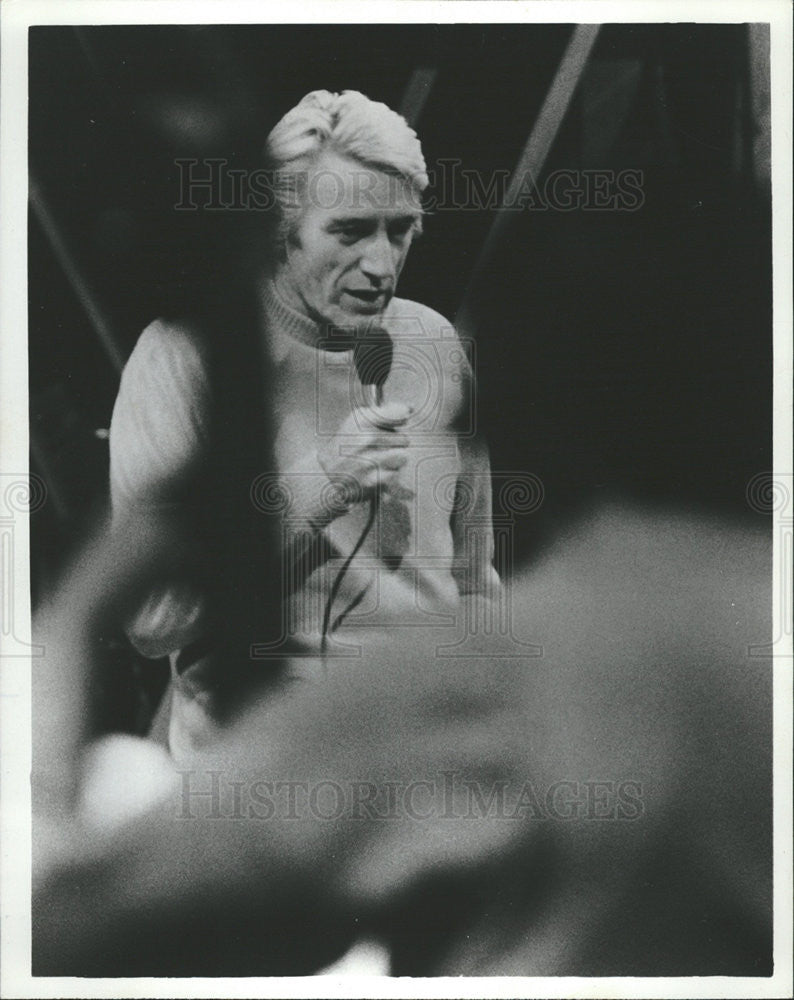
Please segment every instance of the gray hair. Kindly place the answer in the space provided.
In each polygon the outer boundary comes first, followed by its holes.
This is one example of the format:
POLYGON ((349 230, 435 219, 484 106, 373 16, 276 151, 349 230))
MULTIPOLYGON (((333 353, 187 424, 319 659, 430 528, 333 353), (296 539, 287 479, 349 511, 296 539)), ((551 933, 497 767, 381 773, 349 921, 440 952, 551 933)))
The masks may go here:
POLYGON ((273 188, 278 216, 275 237, 276 245, 281 249, 301 209, 300 183, 322 151, 327 149, 359 161, 364 166, 395 175, 407 181, 419 197, 429 183, 421 145, 416 134, 403 117, 383 103, 372 101, 360 92, 349 90, 340 94, 318 89, 308 94, 277 123, 266 140, 265 153, 269 168, 273 171, 273 188))

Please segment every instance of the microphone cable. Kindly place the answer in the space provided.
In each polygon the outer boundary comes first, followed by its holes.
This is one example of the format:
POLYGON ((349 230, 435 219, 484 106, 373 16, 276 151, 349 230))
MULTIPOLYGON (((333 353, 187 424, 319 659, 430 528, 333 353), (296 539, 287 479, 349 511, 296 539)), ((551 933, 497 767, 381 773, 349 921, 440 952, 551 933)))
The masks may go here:
MULTIPOLYGON (((329 631, 331 611, 342 581, 355 557, 358 553, 372 528, 376 517, 378 506, 378 498, 377 494, 371 498, 368 518, 364 528, 355 545, 343 564, 334 580, 330 593, 325 605, 322 629, 321 644, 321 654, 325 655, 327 651, 327 643, 329 631)), ((357 601, 354 600, 354 604, 347 608, 339 617, 335 625, 339 623, 357 601)))
MULTIPOLYGON (((370 406, 380 406, 383 401, 383 386, 391 369, 393 357, 393 341, 385 329, 378 327, 364 337, 357 339, 354 345, 354 365, 363 389, 371 397, 370 406)), ((324 610, 321 637, 321 655, 326 656, 331 622, 332 608, 342 582, 350 567, 373 527, 379 506, 379 484, 370 501, 367 521, 354 547, 345 560, 334 580, 324 610)), ((347 609, 339 616, 334 624, 338 625, 345 616, 360 600, 360 594, 347 609)))

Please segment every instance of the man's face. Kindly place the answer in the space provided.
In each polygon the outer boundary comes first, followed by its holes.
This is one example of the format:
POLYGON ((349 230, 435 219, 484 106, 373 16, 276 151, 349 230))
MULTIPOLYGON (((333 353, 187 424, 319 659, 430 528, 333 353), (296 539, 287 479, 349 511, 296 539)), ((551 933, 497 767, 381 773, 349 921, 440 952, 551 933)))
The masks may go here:
POLYGON ((417 195, 408 182, 327 150, 319 158, 309 173, 304 207, 296 231, 288 243, 286 260, 276 277, 279 290, 288 303, 313 319, 342 327, 366 326, 385 309, 392 297, 421 215, 417 195))

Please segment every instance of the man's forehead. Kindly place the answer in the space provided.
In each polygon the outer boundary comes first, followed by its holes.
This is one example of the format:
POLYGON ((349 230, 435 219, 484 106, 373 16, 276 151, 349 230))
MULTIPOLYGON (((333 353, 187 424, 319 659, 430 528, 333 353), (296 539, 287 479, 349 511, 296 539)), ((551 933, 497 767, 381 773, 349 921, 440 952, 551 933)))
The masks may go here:
POLYGON ((387 217, 421 216, 421 195, 406 178, 331 152, 324 152, 309 172, 306 193, 310 208, 317 208, 341 217, 365 217, 375 214, 387 217))

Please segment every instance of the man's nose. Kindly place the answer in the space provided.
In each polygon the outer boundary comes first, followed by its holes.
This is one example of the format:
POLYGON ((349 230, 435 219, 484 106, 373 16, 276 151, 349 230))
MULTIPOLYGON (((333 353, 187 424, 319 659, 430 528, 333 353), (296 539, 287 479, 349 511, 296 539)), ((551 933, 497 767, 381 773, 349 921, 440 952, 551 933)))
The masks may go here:
POLYGON ((385 233, 373 237, 367 244, 360 262, 360 266, 363 273, 372 280, 380 284, 386 284, 394 281, 396 270, 396 263, 394 249, 385 233))

